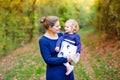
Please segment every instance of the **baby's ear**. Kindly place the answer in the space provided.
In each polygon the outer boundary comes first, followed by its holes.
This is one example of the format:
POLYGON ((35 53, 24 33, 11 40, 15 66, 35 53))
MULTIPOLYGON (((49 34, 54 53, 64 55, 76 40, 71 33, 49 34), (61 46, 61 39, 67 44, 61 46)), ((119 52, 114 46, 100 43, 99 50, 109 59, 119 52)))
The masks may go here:
POLYGON ((48 26, 50 27, 47 29, 51 30, 52 28, 52 26, 48 26))
POLYGON ((77 33, 77 31, 74 27, 73 32, 73 33, 77 33))

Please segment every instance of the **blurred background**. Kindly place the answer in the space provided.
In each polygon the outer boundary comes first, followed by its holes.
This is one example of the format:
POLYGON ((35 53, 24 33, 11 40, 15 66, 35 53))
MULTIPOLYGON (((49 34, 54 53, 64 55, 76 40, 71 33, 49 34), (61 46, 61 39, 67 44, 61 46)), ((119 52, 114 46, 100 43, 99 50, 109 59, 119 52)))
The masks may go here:
MULTIPOLYGON (((78 21, 79 25, 80 28, 79 33, 81 36, 81 40, 83 44, 83 46, 82 53, 86 53, 87 54, 81 56, 88 56, 89 58, 89 53, 94 55, 91 56, 86 62, 86 58, 81 59, 81 61, 78 65, 80 66, 80 68, 76 68, 80 70, 81 71, 75 70, 76 76, 75 74, 76 80, 119 80, 120 78, 120 63, 119 65, 120 59, 120 0, 0 0, 0 58, 1 58, 0 62, 2 63, 5 56, 10 55, 11 55, 11 52, 19 48, 23 47, 27 45, 27 48, 31 50, 31 47, 28 47, 29 44, 33 46, 37 46, 32 52, 31 55, 37 51, 35 57, 39 54, 39 50, 37 43, 35 43, 38 38, 38 36, 41 36, 44 32, 43 26, 39 24, 38 19, 41 17, 51 15, 55 15, 59 17, 60 23, 63 31, 64 23, 67 19, 73 18, 78 21), (96 60, 98 65, 100 66, 96 65, 95 66, 96 62, 87 66, 91 66, 91 68, 85 68, 85 66, 91 59, 90 63, 96 60), (104 54, 105 58, 100 58, 104 54), (87 46, 91 52, 88 51, 87 46), (106 61, 106 63, 102 63, 105 61, 106 61), (107 66, 106 65, 108 62, 107 66), (89 73, 91 72, 92 74, 89 73)), ((30 74, 23 71, 24 75, 27 75, 27 77, 22 76, 22 77, 17 72, 15 68, 9 69, 14 72, 13 73, 7 74, 8 73, 6 67, 4 70, 5 65, 1 65, 3 66, 0 66, 0 73, 1 79, 5 80, 46 80, 42 78, 40 79, 39 79, 38 75, 39 77, 43 71, 43 74, 45 71, 43 67, 43 69, 39 67, 35 68, 37 72, 29 79, 28 78, 34 73, 33 68, 32 71, 33 66, 27 71, 31 70, 30 74), (18 76, 15 75, 18 74, 18 76)), ((20 50, 20 54, 19 55, 22 53, 27 53, 29 52, 24 52, 24 48, 20 50)), ((38 58, 37 62, 39 63, 39 55, 38 58)), ((19 69, 25 69, 22 67, 20 68, 16 68, 19 69)), ((12 52, 15 53, 19 53, 19 51, 17 52, 12 52)), ((30 54, 26 54, 27 57, 30 54)), ((37 64, 31 64, 35 66, 37 64)), ((27 59, 21 59, 24 60, 23 62, 27 59)), ((19 64, 20 65, 24 63, 19 64)))
POLYGON ((104 31, 110 36, 115 36, 120 37, 120 13, 119 15, 120 7, 120 1, 118 0, 105 0, 107 1, 101 0, 53 0, 55 1, 49 0, 0 0, 0 46, 0 53, 1 51, 0 55, 3 55, 4 53, 5 52, 15 48, 19 46, 20 44, 30 42, 38 33, 42 33, 44 31, 38 22, 38 19, 41 17, 51 15, 55 15, 59 17, 61 23, 61 27, 65 26, 64 25, 64 23, 67 19, 72 18, 76 19, 79 23, 80 28, 87 27, 94 27, 98 29, 98 31, 104 31))

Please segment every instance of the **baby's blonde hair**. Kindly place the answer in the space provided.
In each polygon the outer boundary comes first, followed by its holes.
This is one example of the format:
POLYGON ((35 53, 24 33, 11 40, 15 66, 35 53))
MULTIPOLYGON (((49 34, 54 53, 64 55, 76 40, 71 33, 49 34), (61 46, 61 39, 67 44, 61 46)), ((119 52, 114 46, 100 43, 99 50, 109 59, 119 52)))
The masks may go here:
POLYGON ((72 29, 73 33, 77 33, 78 29, 79 31, 79 26, 77 21, 73 19, 70 19, 66 21, 67 24, 67 22, 71 23, 70 26, 71 28, 72 26, 72 29))

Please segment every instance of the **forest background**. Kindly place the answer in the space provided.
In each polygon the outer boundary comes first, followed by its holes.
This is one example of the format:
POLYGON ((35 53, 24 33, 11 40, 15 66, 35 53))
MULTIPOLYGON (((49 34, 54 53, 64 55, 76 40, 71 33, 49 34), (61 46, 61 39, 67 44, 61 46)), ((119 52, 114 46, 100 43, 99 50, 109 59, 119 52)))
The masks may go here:
MULTIPOLYGON (((80 28, 79 32, 82 37, 83 35, 82 41, 85 46, 90 46, 90 50, 96 49, 93 53, 99 53, 95 55, 98 55, 105 54, 108 56, 104 58, 107 59, 109 58, 108 62, 111 58, 116 60, 113 61, 114 64, 111 64, 111 62, 109 62, 110 64, 108 65, 112 65, 112 68, 104 65, 104 68, 108 70, 109 71, 104 72, 106 74, 108 73, 107 78, 109 78, 112 80, 116 80, 120 79, 120 75, 119 77, 120 71, 119 64, 120 58, 119 60, 120 54, 120 4, 120 0, 0 0, 0 56, 1 60, 4 56, 10 55, 11 51, 13 51, 25 45, 35 41, 37 36, 41 36, 44 32, 42 25, 40 25, 38 21, 40 17, 51 15, 55 15, 59 17, 60 23, 63 31, 64 23, 67 19, 73 18, 77 20, 79 24, 80 28), (91 41, 92 42, 87 41, 87 39, 91 41), (113 65, 118 65, 114 67, 113 66, 113 65)), ((97 72, 99 70, 98 66, 93 65, 95 66, 92 66, 94 72, 96 72, 95 74, 96 74, 94 78, 96 80, 101 80, 104 78, 106 79, 103 75, 103 72, 100 73, 97 72), (98 75, 102 74, 102 78, 98 76, 98 75)), ((83 79, 88 80, 92 77, 85 76, 83 79)), ((101 60, 104 61, 100 58, 100 62, 101 64, 101 60)), ((76 77, 80 78, 77 76, 76 76, 76 77)))

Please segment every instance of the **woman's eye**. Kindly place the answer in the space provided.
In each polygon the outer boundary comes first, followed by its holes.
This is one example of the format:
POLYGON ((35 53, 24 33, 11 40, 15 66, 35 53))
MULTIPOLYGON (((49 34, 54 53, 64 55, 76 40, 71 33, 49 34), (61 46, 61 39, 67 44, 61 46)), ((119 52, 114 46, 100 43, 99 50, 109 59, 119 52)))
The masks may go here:
POLYGON ((58 27, 59 27, 59 25, 55 26, 58 27))

